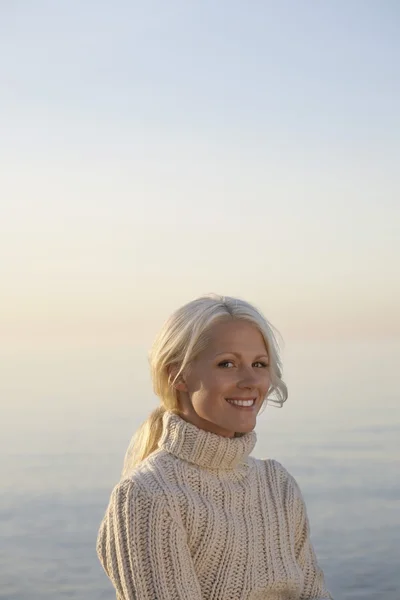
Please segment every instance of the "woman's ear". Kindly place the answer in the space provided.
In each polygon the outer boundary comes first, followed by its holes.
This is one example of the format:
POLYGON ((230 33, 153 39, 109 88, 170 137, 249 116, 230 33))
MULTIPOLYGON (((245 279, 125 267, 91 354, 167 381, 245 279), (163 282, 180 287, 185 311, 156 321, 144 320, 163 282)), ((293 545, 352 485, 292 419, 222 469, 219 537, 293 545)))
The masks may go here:
POLYGON ((176 390, 181 391, 187 392, 187 386, 184 378, 182 372, 176 380, 175 379, 179 371, 179 365, 170 365, 167 370, 168 370, 168 377, 170 385, 176 389, 176 390))

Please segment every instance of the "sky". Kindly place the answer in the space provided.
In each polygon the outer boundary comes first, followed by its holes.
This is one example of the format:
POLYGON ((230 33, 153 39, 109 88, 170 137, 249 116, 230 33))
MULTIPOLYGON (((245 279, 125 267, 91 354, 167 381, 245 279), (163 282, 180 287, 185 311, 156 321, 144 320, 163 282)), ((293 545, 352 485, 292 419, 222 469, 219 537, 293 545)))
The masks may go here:
POLYGON ((166 317, 181 304, 209 292, 241 297, 257 305, 286 339, 317 340, 322 339, 391 340, 400 338, 399 219, 400 187, 400 6, 395 0, 259 1, 131 1, 29 1, 0 3, 0 333, 9 348, 23 344, 149 344, 166 317))

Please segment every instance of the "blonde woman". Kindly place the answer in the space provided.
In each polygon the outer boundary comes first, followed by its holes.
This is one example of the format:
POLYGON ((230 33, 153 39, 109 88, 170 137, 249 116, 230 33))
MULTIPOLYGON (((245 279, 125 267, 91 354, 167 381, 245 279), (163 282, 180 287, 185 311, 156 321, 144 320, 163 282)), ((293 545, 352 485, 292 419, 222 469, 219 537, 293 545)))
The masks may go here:
POLYGON ((280 463, 272 459, 256 459, 250 455, 256 443, 256 418, 267 399, 281 406, 287 397, 287 388, 283 381, 277 342, 270 324, 255 307, 239 299, 211 295, 196 299, 177 310, 165 324, 154 344, 150 358, 153 384, 160 403, 137 432, 126 454, 122 479, 114 488, 98 535, 97 552, 104 569, 114 585, 119 600, 332 600, 311 544, 308 517, 302 494, 295 480, 280 463))

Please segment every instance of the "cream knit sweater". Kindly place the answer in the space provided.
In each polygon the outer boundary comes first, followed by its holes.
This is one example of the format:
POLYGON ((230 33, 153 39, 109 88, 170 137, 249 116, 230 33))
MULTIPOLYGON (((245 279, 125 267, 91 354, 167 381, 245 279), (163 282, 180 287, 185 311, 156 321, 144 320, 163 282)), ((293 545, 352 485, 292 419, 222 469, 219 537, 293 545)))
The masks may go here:
POLYGON ((104 569, 116 588, 118 600, 312 600, 333 599, 327 589, 310 540, 309 522, 301 493, 295 480, 279 462, 269 459, 261 460, 249 456, 257 440, 254 430, 240 437, 226 438, 200 429, 167 410, 163 417, 163 433, 157 450, 135 468, 130 476, 120 481, 114 488, 98 535, 97 552, 104 569))

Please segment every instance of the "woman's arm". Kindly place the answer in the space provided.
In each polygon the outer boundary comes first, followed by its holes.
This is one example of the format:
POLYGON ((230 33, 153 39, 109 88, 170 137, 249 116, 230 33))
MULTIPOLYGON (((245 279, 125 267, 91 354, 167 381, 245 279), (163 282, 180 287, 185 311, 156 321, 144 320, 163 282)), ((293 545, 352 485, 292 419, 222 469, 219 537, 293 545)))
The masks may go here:
POLYGON ((325 583, 323 571, 319 566, 317 560, 310 538, 310 526, 305 503, 299 486, 294 478, 290 475, 294 499, 295 531, 295 551, 296 559, 304 574, 304 585, 300 600, 333 600, 331 595, 327 589, 325 583))
POLYGON ((187 543, 185 533, 169 513, 162 498, 148 494, 138 483, 126 478, 118 484, 112 492, 108 507, 100 527, 97 540, 97 554, 104 569, 116 589, 119 600, 203 600, 201 591, 187 543))

